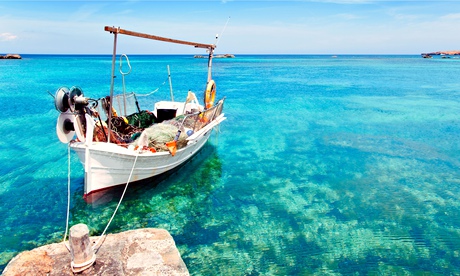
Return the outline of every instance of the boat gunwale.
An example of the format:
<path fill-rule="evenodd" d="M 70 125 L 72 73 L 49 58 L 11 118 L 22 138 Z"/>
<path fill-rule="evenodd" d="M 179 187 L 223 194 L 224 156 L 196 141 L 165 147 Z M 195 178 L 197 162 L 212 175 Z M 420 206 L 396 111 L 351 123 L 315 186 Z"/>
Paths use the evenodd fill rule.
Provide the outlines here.
<path fill-rule="evenodd" d="M 170 155 L 169 151 L 162 151 L 152 152 L 148 150 L 140 150 L 140 151 L 128 149 L 128 148 L 115 143 L 99 142 L 92 142 L 89 147 L 83 142 L 79 141 L 75 141 L 71 143 L 70 147 L 75 150 L 86 150 L 87 148 L 91 151 L 95 151 L 107 153 L 112 154 L 117 154 L 127 156 L 131 156 L 133 157 L 137 155 L 142 156 L 148 157 L 166 155 Z M 188 143 L 185 147 L 178 149 L 176 154 L 181 152 L 192 146 L 200 140 L 206 135 L 206 133 L 199 138 Z"/>

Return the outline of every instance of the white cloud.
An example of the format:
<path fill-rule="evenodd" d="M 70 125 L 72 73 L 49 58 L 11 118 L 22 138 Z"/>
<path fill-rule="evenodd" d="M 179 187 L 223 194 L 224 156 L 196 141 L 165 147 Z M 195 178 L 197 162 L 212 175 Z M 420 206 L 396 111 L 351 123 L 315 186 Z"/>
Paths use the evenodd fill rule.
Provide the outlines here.
<path fill-rule="evenodd" d="M 17 39 L 17 36 L 13 34 L 9 33 L 0 33 L 0 41 L 11 41 Z"/>
<path fill-rule="evenodd" d="M 442 17 L 442 19 L 447 20 L 459 20 L 460 18 L 460 13 L 455 13 L 451 14 L 448 14 Z"/>

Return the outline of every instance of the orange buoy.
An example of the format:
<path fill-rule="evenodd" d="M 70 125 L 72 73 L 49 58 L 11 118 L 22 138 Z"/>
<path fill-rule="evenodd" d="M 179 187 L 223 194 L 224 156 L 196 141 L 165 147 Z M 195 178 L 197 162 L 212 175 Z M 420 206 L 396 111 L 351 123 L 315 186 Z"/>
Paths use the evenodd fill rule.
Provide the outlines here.
<path fill-rule="evenodd" d="M 212 107 L 214 103 L 215 99 L 216 87 L 214 80 L 210 80 L 207 85 L 206 87 L 205 94 L 205 108 L 208 109 Z"/>

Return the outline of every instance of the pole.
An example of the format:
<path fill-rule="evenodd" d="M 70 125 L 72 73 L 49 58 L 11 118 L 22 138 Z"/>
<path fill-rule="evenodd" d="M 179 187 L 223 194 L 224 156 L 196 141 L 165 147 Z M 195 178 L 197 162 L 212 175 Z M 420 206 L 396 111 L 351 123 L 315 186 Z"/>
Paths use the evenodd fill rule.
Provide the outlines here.
<path fill-rule="evenodd" d="M 211 81 L 212 79 L 212 66 L 213 52 L 214 48 L 210 48 L 209 50 L 208 65 L 208 75 L 207 82 Z"/>
<path fill-rule="evenodd" d="M 174 100 L 172 85 L 170 70 L 169 65 L 167 65 L 168 77 L 170 89 L 171 99 L 173 102 Z"/>
<path fill-rule="evenodd" d="M 114 86 L 115 70 L 116 54 L 117 38 L 118 30 L 120 29 L 113 29 L 114 39 L 113 53 L 112 60 L 112 68 L 111 77 L 110 96 L 110 103 L 108 121 L 108 137 L 107 142 L 110 143 L 111 120 L 112 116 L 113 98 Z"/>

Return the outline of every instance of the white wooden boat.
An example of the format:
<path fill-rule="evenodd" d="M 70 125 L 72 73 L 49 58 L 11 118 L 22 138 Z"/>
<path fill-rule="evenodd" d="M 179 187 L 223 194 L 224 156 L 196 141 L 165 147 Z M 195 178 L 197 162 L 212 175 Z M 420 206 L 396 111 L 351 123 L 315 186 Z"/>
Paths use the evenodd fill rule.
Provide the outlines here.
<path fill-rule="evenodd" d="M 223 113 L 224 98 L 214 103 L 216 86 L 211 75 L 213 52 L 215 48 L 215 44 L 203 44 L 149 35 L 106 26 L 105 30 L 114 34 L 114 44 L 112 62 L 112 79 L 110 91 L 110 96 L 99 99 L 92 99 L 85 96 L 81 88 L 77 87 L 68 88 L 62 87 L 57 90 L 55 97 L 56 109 L 61 112 L 57 124 L 57 134 L 62 143 L 69 143 L 69 147 L 76 152 L 85 170 L 84 196 L 119 185 L 147 179 L 168 172 L 186 162 L 200 150 L 209 138 L 213 129 L 226 119 Z M 155 103 L 154 108 L 151 112 L 140 110 L 135 93 L 113 95 L 114 84 L 117 36 L 121 34 L 174 43 L 189 45 L 208 50 L 208 74 L 204 94 L 204 104 L 200 104 L 194 94 L 189 91 L 187 99 L 183 102 L 173 101 L 162 101 Z M 120 116 L 116 113 L 129 114 L 133 119 L 138 115 L 145 114 L 155 122 L 149 127 L 140 127 L 140 122 L 126 124 L 127 117 Z M 115 122 L 120 122 L 132 131 L 126 139 L 126 133 L 119 133 L 120 128 Z M 128 109 L 133 106 L 137 107 L 137 112 L 130 114 Z M 161 141 L 160 137 L 169 137 L 170 141 Z M 162 133 L 163 129 L 167 129 L 169 133 Z"/>

